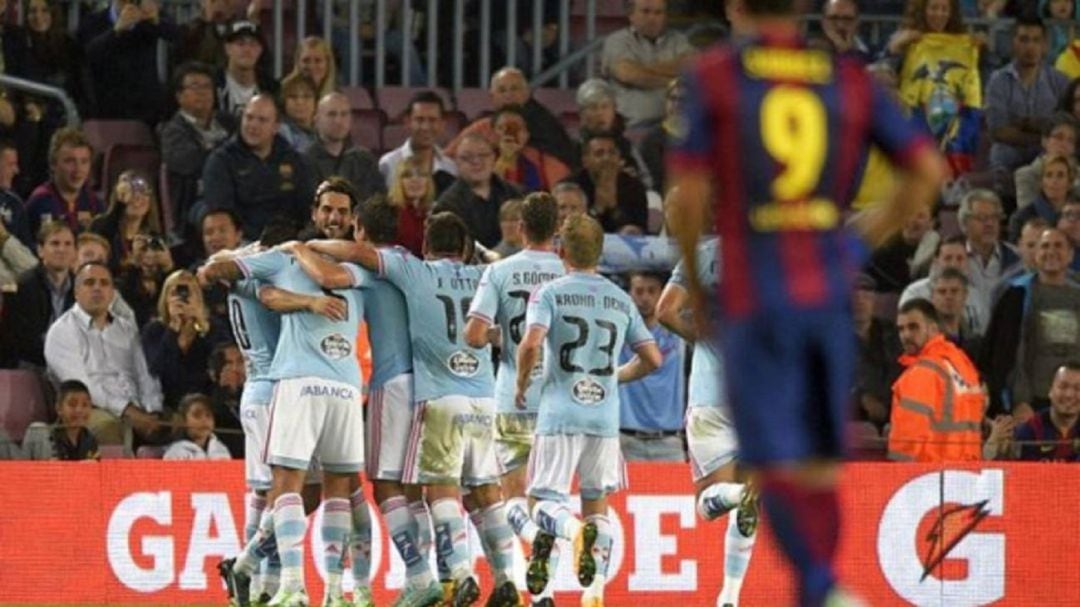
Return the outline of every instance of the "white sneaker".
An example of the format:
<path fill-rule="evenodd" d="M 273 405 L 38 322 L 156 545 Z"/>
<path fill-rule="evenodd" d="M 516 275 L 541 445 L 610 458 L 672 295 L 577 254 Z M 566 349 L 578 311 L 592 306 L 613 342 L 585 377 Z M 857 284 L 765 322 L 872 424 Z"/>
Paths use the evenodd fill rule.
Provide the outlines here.
<path fill-rule="evenodd" d="M 292 591 L 284 589 L 279 590 L 266 606 L 269 607 L 309 607 L 310 603 L 306 590 L 302 589 Z"/>

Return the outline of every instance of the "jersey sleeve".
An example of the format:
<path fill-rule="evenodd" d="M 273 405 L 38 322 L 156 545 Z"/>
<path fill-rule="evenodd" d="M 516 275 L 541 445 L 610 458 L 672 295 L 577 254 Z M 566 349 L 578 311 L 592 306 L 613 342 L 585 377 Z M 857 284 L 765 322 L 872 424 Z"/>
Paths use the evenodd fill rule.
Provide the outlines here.
<path fill-rule="evenodd" d="M 245 278 L 252 279 L 269 280 L 288 264 L 288 256 L 280 251 L 271 250 L 261 253 L 235 259 Z"/>
<path fill-rule="evenodd" d="M 260 281 L 253 279 L 246 279 L 235 282 L 232 292 L 235 296 L 245 299 L 257 301 L 259 288 L 264 285 Z"/>
<path fill-rule="evenodd" d="M 420 262 L 406 250 L 394 249 L 382 249 L 378 250 L 379 260 L 378 274 L 403 290 L 406 288 L 415 270 L 415 263 Z"/>
<path fill-rule="evenodd" d="M 529 300 L 526 312 L 526 326 L 530 328 L 534 325 L 546 329 L 550 329 L 553 315 L 554 306 L 552 300 L 551 291 L 546 287 L 542 287 L 533 292 Z"/>
<path fill-rule="evenodd" d="M 633 302 L 632 301 L 630 307 L 631 311 L 627 331 L 626 343 L 631 349 L 635 349 L 639 346 L 646 343 L 656 341 Z"/>
<path fill-rule="evenodd" d="M 686 290 L 688 286 L 688 282 L 685 273 L 685 263 L 681 258 L 674 268 L 668 282 L 670 284 L 678 286 L 683 289 Z"/>
<path fill-rule="evenodd" d="M 470 318 L 477 318 L 490 324 L 494 324 L 498 309 L 499 292 L 494 280 L 493 272 L 494 266 L 488 266 L 483 272 L 475 295 L 472 301 L 468 314 Z"/>
<path fill-rule="evenodd" d="M 875 82 L 870 82 L 871 107 L 870 116 L 870 140 L 887 155 L 894 164 L 903 167 L 910 166 L 915 154 L 926 147 L 930 147 L 934 145 L 927 135 L 905 116 L 900 107 L 884 89 Z"/>
<path fill-rule="evenodd" d="M 715 130 L 713 113 L 706 98 L 701 75 L 704 68 L 699 61 L 695 67 L 684 74 L 682 79 L 685 92 L 671 134 L 668 147 L 667 164 L 671 171 L 702 169 L 707 169 L 710 161 Z"/>
<path fill-rule="evenodd" d="M 352 288 L 364 289 L 371 288 L 376 278 L 367 270 L 354 263 L 348 262 L 344 262 L 340 264 L 349 274 L 352 280 Z"/>

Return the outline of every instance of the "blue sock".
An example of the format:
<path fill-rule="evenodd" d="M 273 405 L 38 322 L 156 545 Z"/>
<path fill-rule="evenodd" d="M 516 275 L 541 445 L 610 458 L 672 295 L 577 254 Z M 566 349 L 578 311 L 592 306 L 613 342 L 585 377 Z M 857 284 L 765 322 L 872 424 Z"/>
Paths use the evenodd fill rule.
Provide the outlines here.
<path fill-rule="evenodd" d="M 471 561 L 466 542 L 467 536 L 464 520 L 457 500 L 448 498 L 435 501 L 431 506 L 430 512 L 434 525 L 436 554 L 442 558 L 451 578 L 455 580 L 461 580 L 472 575 Z"/>
<path fill-rule="evenodd" d="M 533 519 L 540 529 L 554 536 L 573 541 L 580 530 L 582 525 L 581 521 L 564 505 L 555 501 L 541 500 L 534 505 L 533 512 Z"/>
<path fill-rule="evenodd" d="M 351 511 L 351 533 L 349 543 L 349 549 L 352 560 L 352 573 L 357 586 L 370 586 L 372 538 L 372 521 L 367 503 L 362 488 L 352 494 L 349 499 Z"/>
<path fill-rule="evenodd" d="M 289 591 L 298 591 L 304 589 L 304 548 L 303 541 L 306 533 L 307 523 L 301 496 L 295 492 L 281 495 L 275 502 L 273 516 L 275 534 L 281 561 L 281 587 Z"/>
<path fill-rule="evenodd" d="M 532 545 L 539 529 L 529 515 L 528 502 L 526 498 L 520 497 L 514 497 L 506 501 L 506 515 L 508 522 L 517 536 L 528 545 Z"/>
<path fill-rule="evenodd" d="M 495 584 L 500 585 L 513 578 L 513 559 L 515 540 L 514 533 L 507 521 L 506 510 L 502 501 L 489 506 L 482 511 L 483 524 L 482 531 L 490 550 L 489 559 L 495 579 Z"/>
<path fill-rule="evenodd" d="M 244 535 L 245 543 L 249 542 L 258 530 L 267 504 L 266 497 L 252 492 L 248 497 L 246 511 Z"/>
<path fill-rule="evenodd" d="M 324 501 L 321 533 L 324 544 L 324 562 L 327 573 L 327 596 L 338 597 L 342 595 L 342 578 L 344 567 L 344 558 L 346 542 L 350 537 L 352 526 L 352 515 L 349 500 L 342 498 L 329 498 Z"/>
<path fill-rule="evenodd" d="M 398 496 L 389 499 L 380 504 L 380 510 L 387 525 L 390 537 L 394 544 L 406 567 L 406 574 L 409 584 L 418 587 L 423 587 L 429 585 L 434 581 L 427 558 L 427 554 L 420 551 L 416 537 L 415 522 L 405 498 Z"/>

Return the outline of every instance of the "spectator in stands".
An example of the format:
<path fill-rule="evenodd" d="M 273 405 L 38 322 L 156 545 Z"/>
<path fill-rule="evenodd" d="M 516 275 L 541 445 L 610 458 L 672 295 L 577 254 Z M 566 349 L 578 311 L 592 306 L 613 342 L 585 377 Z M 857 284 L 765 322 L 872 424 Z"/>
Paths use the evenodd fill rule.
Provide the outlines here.
<path fill-rule="evenodd" d="M 597 78 L 584 81 L 577 89 L 576 97 L 581 119 L 580 134 L 581 140 L 578 145 L 575 164 L 580 165 L 582 161 L 584 142 L 590 134 L 605 133 L 612 135 L 624 161 L 622 169 L 641 181 L 648 189 L 652 183 L 652 178 L 647 164 L 630 141 L 625 135 L 625 120 L 616 112 L 615 89 L 608 81 Z"/>
<path fill-rule="evenodd" d="M 588 197 L 580 185 L 572 181 L 564 181 L 555 185 L 551 193 L 555 198 L 557 203 L 558 217 L 558 223 L 561 227 L 567 218 L 575 214 L 588 212 Z"/>
<path fill-rule="evenodd" d="M 494 248 L 500 240 L 499 213 L 502 206 L 507 200 L 523 196 L 522 191 L 513 184 L 504 180 L 494 173 L 495 151 L 489 140 L 482 136 L 473 134 L 468 136 L 459 143 L 457 159 L 459 179 L 437 198 L 432 213 L 448 211 L 457 215 L 469 226 L 472 237 L 486 248 Z"/>
<path fill-rule="evenodd" d="M 521 224 L 522 218 L 522 199 L 512 199 L 503 204 L 499 214 L 499 221 L 501 236 L 499 243 L 492 249 L 501 259 L 521 251 L 524 246 L 524 236 Z"/>
<path fill-rule="evenodd" d="M 560 119 L 533 97 L 527 81 L 522 71 L 515 67 L 502 67 L 492 77 L 489 87 L 493 108 L 497 110 L 509 105 L 520 106 L 528 129 L 531 134 L 531 142 L 534 147 L 557 158 L 569 166 L 576 167 L 578 163 L 576 150 Z M 494 143 L 496 139 L 491 118 L 486 116 L 475 121 L 463 130 L 446 148 L 448 154 L 456 156 L 457 146 L 466 134 L 480 134 L 488 138 Z"/>
<path fill-rule="evenodd" d="M 877 284 L 869 274 L 861 274 L 856 279 L 853 300 L 853 317 L 858 346 L 858 354 L 854 392 L 856 407 L 855 420 L 872 422 L 879 430 L 888 422 L 891 397 L 891 386 L 902 370 L 897 361 L 901 351 L 897 333 L 891 321 L 874 317 Z"/>
<path fill-rule="evenodd" d="M 120 175 L 110 197 L 110 203 L 106 212 L 94 219 L 89 230 L 109 240 L 111 249 L 110 267 L 119 269 L 123 265 L 132 265 L 131 255 L 134 239 L 139 235 L 162 234 L 163 230 L 158 215 L 158 203 L 151 185 L 144 176 L 133 170 L 127 170 Z"/>
<path fill-rule="evenodd" d="M 110 316 L 108 310 L 114 294 L 111 274 L 106 265 L 91 263 L 80 268 L 76 276 L 76 304 L 50 327 L 45 342 L 45 355 L 50 373 L 59 381 L 78 380 L 88 386 L 95 408 L 91 413 L 87 425 L 101 444 L 119 444 L 123 442 L 123 417 L 141 439 L 151 439 L 161 428 L 157 414 L 162 410 L 162 397 L 159 383 L 150 375 L 138 336 L 138 329 L 127 320 Z"/>
<path fill-rule="evenodd" d="M 1063 113 L 1072 116 L 1075 120 L 1080 121 L 1080 77 L 1070 81 L 1064 92 L 1060 98 L 1057 108 L 1058 113 Z"/>
<path fill-rule="evenodd" d="M 51 174 L 51 180 L 37 187 L 26 202 L 26 209 L 31 231 L 36 233 L 44 223 L 57 220 L 66 222 L 73 231 L 81 231 L 88 228 L 93 217 L 103 212 L 104 206 L 90 187 L 89 180 L 93 150 L 87 138 L 78 128 L 66 127 L 56 131 L 51 138 L 48 155 Z"/>
<path fill-rule="evenodd" d="M 135 237 L 132 244 L 131 263 L 121 268 L 116 286 L 135 314 L 135 327 L 144 327 L 156 314 L 157 303 L 165 277 L 173 270 L 175 265 L 170 252 L 161 236 L 141 234 Z"/>
<path fill-rule="evenodd" d="M 1018 239 L 1021 227 L 1029 218 L 1037 216 L 1042 218 L 1052 225 L 1056 224 L 1058 216 L 1068 197 L 1071 186 L 1077 178 L 1077 164 L 1073 157 L 1059 155 L 1044 157 L 1040 194 L 1031 205 L 1017 210 L 1009 219 L 1009 239 L 1014 242 Z"/>
<path fill-rule="evenodd" d="M 900 293 L 925 266 L 930 263 L 941 239 L 937 231 L 933 229 L 933 223 L 930 208 L 925 208 L 920 210 L 907 220 L 900 232 L 882 247 L 873 253 L 865 271 L 874 279 L 879 292 L 888 293 Z"/>
<path fill-rule="evenodd" d="M 1002 275 L 992 292 L 991 296 L 992 310 L 1004 292 L 1018 278 L 1023 275 L 1037 272 L 1036 259 L 1039 241 L 1043 232 L 1051 226 L 1040 217 L 1035 217 L 1026 221 L 1021 231 L 1021 235 L 1016 246 L 1017 252 L 1020 257 L 1020 262 L 1014 265 Z"/>
<path fill-rule="evenodd" d="M 554 65 L 562 57 L 558 46 L 559 20 L 559 0 L 514 0 L 517 6 L 516 27 L 511 38 L 515 47 L 516 63 L 522 66 L 531 78 L 536 76 L 541 72 L 533 72 L 533 45 L 539 43 L 541 57 L 540 70 L 542 71 Z M 502 64 L 508 64 L 507 31 L 510 27 L 506 20 L 508 10 L 493 11 L 492 18 L 493 43 L 497 50 Z M 542 4 L 540 38 L 534 41 L 534 8 L 536 4 Z"/>
<path fill-rule="evenodd" d="M 223 432 L 220 438 L 234 458 L 244 458 L 245 443 L 241 420 L 240 401 L 246 377 L 246 370 L 242 354 L 236 344 L 231 342 L 225 342 L 217 345 L 211 353 L 208 372 L 211 383 L 210 399 L 217 427 L 228 432 Z"/>
<path fill-rule="evenodd" d="M 609 35 L 605 40 L 602 53 L 602 72 L 616 87 L 616 100 L 619 113 L 626 117 L 630 129 L 661 120 L 664 110 L 664 92 L 670 81 L 678 76 L 686 59 L 693 50 L 685 36 L 680 32 L 666 30 L 667 9 L 665 0 L 632 0 L 628 5 L 630 26 Z"/>
<path fill-rule="evenodd" d="M 65 313 L 74 303 L 72 266 L 75 259 L 74 235 L 66 223 L 52 222 L 44 225 L 39 232 L 37 253 L 40 263 L 33 269 L 20 276 L 16 292 L 5 298 L 3 323 L 0 332 L 0 355 L 8 367 L 26 366 L 45 367 L 44 351 L 45 335 L 50 325 Z"/>
<path fill-rule="evenodd" d="M 497 157 L 494 170 L 502 178 L 517 185 L 526 192 L 547 191 L 556 183 L 570 175 L 568 166 L 554 156 L 541 151 L 530 144 L 531 135 L 519 106 L 508 105 L 496 111 L 492 116 L 496 139 Z"/>
<path fill-rule="evenodd" d="M 1016 419 L 1011 416 L 1000 416 L 994 420 L 986 447 L 987 457 L 991 459 L 1016 459 L 1026 461 L 1059 461 L 1071 462 L 1080 461 L 1080 362 L 1068 361 L 1059 367 L 1055 373 L 1049 395 L 1050 405 L 1047 409 L 1032 416 L 1025 422 L 1018 424 Z"/>
<path fill-rule="evenodd" d="M 990 310 L 992 292 L 1004 274 L 1021 261 L 1013 246 L 1000 240 L 1001 225 L 1004 215 L 1001 201 L 993 191 L 982 189 L 975 189 L 968 192 L 961 201 L 958 213 L 958 217 L 962 233 L 966 236 L 966 244 L 968 260 L 966 274 L 970 291 L 982 301 L 981 307 L 986 310 Z"/>
<path fill-rule="evenodd" d="M 1067 237 L 1074 250 L 1074 257 L 1069 269 L 1073 272 L 1077 272 L 1080 267 L 1080 254 L 1078 254 L 1080 247 L 1080 192 L 1072 192 L 1062 210 L 1056 227 L 1064 233 Z"/>
<path fill-rule="evenodd" d="M 205 394 L 193 393 L 184 397 L 179 408 L 179 415 L 183 425 L 177 433 L 177 438 L 167 449 L 162 457 L 166 460 L 225 460 L 233 458 L 228 449 L 215 434 L 215 418 L 210 400 Z"/>
<path fill-rule="evenodd" d="M 352 240 L 353 211 L 350 205 L 353 199 L 360 200 L 354 193 L 345 197 L 324 195 L 329 191 L 336 193 L 352 191 L 351 184 L 342 177 L 334 176 L 320 183 L 313 198 L 309 226 L 298 235 L 298 240 L 325 239 L 345 239 Z"/>
<path fill-rule="evenodd" d="M 76 260 L 73 267 L 78 268 L 87 263 L 97 263 L 109 265 L 111 257 L 111 247 L 108 240 L 94 232 L 85 232 L 76 237 Z M 124 300 L 120 292 L 114 289 L 114 298 L 109 309 L 110 314 L 127 320 L 134 324 L 136 320 L 134 312 Z"/>
<path fill-rule="evenodd" d="M 200 225 L 204 259 L 224 250 L 231 250 L 240 246 L 243 240 L 242 224 L 239 217 L 234 211 L 227 209 L 217 209 L 205 212 Z"/>
<path fill-rule="evenodd" d="M 674 135 L 675 122 L 678 118 L 679 105 L 684 93 L 684 88 L 677 78 L 671 81 L 667 88 L 665 98 L 665 111 L 664 120 L 659 124 L 650 128 L 635 149 L 638 158 L 643 161 L 650 179 L 648 186 L 657 191 L 662 193 L 666 192 L 665 181 L 665 161 L 667 140 Z"/>
<path fill-rule="evenodd" d="M 276 134 L 279 123 L 278 109 L 270 96 L 260 94 L 252 98 L 245 108 L 239 132 L 210 154 L 203 175 L 207 209 L 232 209 L 240 216 L 244 234 L 258 234 L 272 217 L 283 216 L 300 224 L 304 221 L 314 188 L 310 170 L 304 159 Z"/>
<path fill-rule="evenodd" d="M 947 268 L 955 269 L 966 275 L 969 270 L 969 266 L 966 239 L 962 236 L 954 236 L 941 241 L 938 246 L 931 264 L 929 276 L 912 282 L 902 292 L 898 303 L 899 307 L 914 299 L 931 300 L 931 280 Z M 983 335 L 990 316 L 988 302 L 984 303 L 982 298 L 969 291 L 965 308 L 965 316 L 970 332 L 975 335 Z"/>
<path fill-rule="evenodd" d="M 174 92 L 179 109 L 171 118 L 159 127 L 162 159 L 167 171 L 168 192 L 173 214 L 173 224 L 181 237 L 189 234 L 187 226 L 194 225 L 196 218 L 191 216 L 198 200 L 203 196 L 202 176 L 206 160 L 212 151 L 228 138 L 233 116 L 218 115 L 214 101 L 214 87 L 213 74 L 209 65 L 198 63 L 184 63 L 177 68 L 173 78 Z"/>
<path fill-rule="evenodd" d="M 1038 17 L 1044 21 L 1047 31 L 1048 51 L 1047 55 L 1049 63 L 1053 63 L 1069 45 L 1076 33 L 1076 0 L 1039 0 Z"/>
<path fill-rule="evenodd" d="M 149 370 L 161 383 L 165 407 L 175 408 L 183 395 L 193 392 L 207 392 L 209 387 L 207 371 L 211 352 L 216 345 L 229 340 L 228 327 L 212 319 L 203 299 L 202 291 L 193 274 L 186 270 L 175 270 L 165 281 L 158 300 L 157 318 L 146 324 L 141 331 L 142 344 Z"/>
<path fill-rule="evenodd" d="M 1060 365 L 1080 355 L 1080 285 L 1070 277 L 1068 271 L 1074 252 L 1065 234 L 1055 228 L 1047 228 L 1040 236 L 1036 258 L 1036 273 L 1022 275 L 1013 281 L 997 302 L 988 328 L 980 358 L 980 367 L 987 382 L 994 413 L 1010 412 L 1018 421 L 1024 422 L 1034 413 L 1046 407 L 1049 389 L 1053 374 Z"/>
<path fill-rule="evenodd" d="M 19 276 L 31 270 L 37 266 L 38 262 L 32 251 L 8 230 L 6 223 L 0 220 L 0 292 L 14 292 L 17 288 Z"/>
<path fill-rule="evenodd" d="M 201 0 L 200 14 L 187 22 L 179 26 L 177 36 L 173 50 L 173 61 L 178 64 L 190 61 L 196 61 L 215 68 L 225 67 L 225 37 L 229 30 L 230 22 L 241 16 L 235 9 L 236 3 L 231 0 Z"/>
<path fill-rule="evenodd" d="M 902 60 L 907 48 L 920 39 L 925 33 L 964 33 L 964 23 L 958 0 L 907 0 L 901 26 L 890 38 L 886 46 L 886 53 L 898 60 Z"/>
<path fill-rule="evenodd" d="M 683 422 L 686 402 L 685 343 L 680 337 L 659 323 L 656 306 L 666 281 L 660 275 L 645 273 L 633 273 L 629 280 L 629 293 L 664 356 L 663 365 L 640 380 L 619 386 L 620 417 L 620 442 L 623 456 L 630 461 L 686 461 L 683 445 Z M 630 360 L 636 355 L 625 344 L 619 356 L 620 365 Z"/>
<path fill-rule="evenodd" d="M 99 448 L 95 436 L 87 427 L 93 407 L 90 390 L 81 380 L 68 380 L 60 383 L 57 393 L 56 410 L 57 422 L 51 429 L 43 423 L 35 422 L 28 428 L 23 444 L 23 450 L 29 460 L 85 461 L 99 459 Z"/>
<path fill-rule="evenodd" d="M 822 8 L 823 17 L 821 22 L 822 36 L 811 41 L 812 46 L 826 50 L 836 54 L 851 55 L 869 63 L 873 56 L 873 52 L 867 43 L 859 36 L 860 18 L 858 3 L 854 0 L 826 0 Z"/>
<path fill-rule="evenodd" d="M 286 79 L 301 75 L 306 77 L 314 83 L 316 91 L 316 99 L 322 99 L 338 90 L 338 78 L 336 62 L 330 45 L 322 38 L 315 36 L 309 36 L 297 45 L 296 54 L 293 69 Z"/>
<path fill-rule="evenodd" d="M 26 42 L 21 28 L 16 24 L 7 22 L 7 0 L 0 0 L 0 50 L 0 73 L 5 73 L 11 75 L 22 75 L 21 71 L 25 65 L 26 57 Z"/>
<path fill-rule="evenodd" d="M 249 102 L 258 95 L 274 95 L 277 91 L 277 83 L 259 70 L 259 61 L 266 47 L 258 25 L 252 21 L 240 20 L 230 24 L 224 39 L 227 59 L 225 66 L 220 72 L 216 80 L 218 106 L 223 113 L 236 119 L 240 118 Z"/>
<path fill-rule="evenodd" d="M 365 200 L 372 195 L 386 191 L 387 184 L 380 172 L 377 161 L 370 151 L 353 143 L 350 136 L 352 119 L 350 102 L 344 94 L 332 91 L 319 101 L 315 116 L 316 141 L 303 154 L 313 170 L 315 183 L 320 183 L 333 176 L 340 176 L 347 180 L 356 192 L 360 200 Z"/>
<path fill-rule="evenodd" d="M 411 156 L 398 163 L 388 195 L 388 202 L 398 209 L 397 232 L 396 244 L 405 247 L 418 257 L 422 257 L 425 223 L 435 199 L 436 186 L 428 169 L 418 156 Z"/>
<path fill-rule="evenodd" d="M 1016 205 L 1018 209 L 1029 206 L 1038 196 L 1041 190 L 1041 180 L 1045 157 L 1056 156 L 1075 157 L 1078 128 L 1077 120 L 1070 114 L 1059 112 L 1050 119 L 1043 131 L 1041 141 L 1042 153 L 1029 164 L 1018 168 L 1014 174 L 1016 193 Z M 1080 182 L 1074 181 L 1073 186 L 1080 186 Z"/>
<path fill-rule="evenodd" d="M 53 0 L 30 0 L 24 4 L 25 10 L 27 45 L 26 64 L 22 71 L 26 78 L 63 88 L 84 112 L 86 93 L 84 86 L 83 51 L 64 25 L 60 10 L 60 3 Z"/>
<path fill-rule="evenodd" d="M 437 196 L 447 190 L 458 176 L 458 168 L 452 159 L 438 147 L 437 142 L 444 132 L 444 109 L 442 97 L 432 91 L 420 91 L 410 100 L 406 115 L 409 137 L 400 147 L 385 154 L 380 158 L 378 165 L 388 189 L 392 186 L 392 179 L 396 173 L 397 165 L 404 159 L 415 155 L 419 157 L 426 171 L 430 173 L 435 183 Z"/>
<path fill-rule="evenodd" d="M 584 168 L 571 179 L 582 188 L 591 204 L 589 211 L 601 224 L 607 233 L 623 233 L 644 234 L 647 226 L 647 203 L 645 187 L 641 182 L 622 170 L 623 162 L 614 137 L 605 133 L 588 134 L 584 143 L 582 161 Z"/>
<path fill-rule="evenodd" d="M 990 76 L 986 91 L 986 118 L 988 130 L 993 142 L 990 152 L 991 167 L 1011 172 L 1030 162 L 1038 155 L 1041 136 L 1047 120 L 1068 84 L 1068 77 L 1045 63 L 1046 49 L 1046 32 L 1043 23 L 1037 18 L 1022 18 L 1014 25 L 1012 42 L 1013 60 L 1007 65 L 997 70 Z"/>
<path fill-rule="evenodd" d="M 980 336 L 973 334 L 965 317 L 967 300 L 969 289 L 968 277 L 964 273 L 952 268 L 946 268 L 931 279 L 931 300 L 939 319 L 939 327 L 944 337 L 959 347 L 973 360 L 978 356 L 982 342 Z"/>
<path fill-rule="evenodd" d="M 306 76 L 300 74 L 285 78 L 282 82 L 281 91 L 284 113 L 278 133 L 296 152 L 303 153 L 317 140 L 314 125 L 316 109 L 316 87 L 313 81 Z"/>
<path fill-rule="evenodd" d="M 155 126 L 161 116 L 163 93 L 158 75 L 157 58 L 157 41 L 173 42 L 179 31 L 170 20 L 161 15 L 156 0 L 112 0 L 109 7 L 84 17 L 79 26 L 78 42 L 85 49 L 93 100 L 93 117 L 119 119 L 138 119 Z"/>
<path fill-rule="evenodd" d="M 3 224 L 7 232 L 13 235 L 27 247 L 34 247 L 34 241 L 24 207 L 24 200 L 13 190 L 15 178 L 20 174 L 19 155 L 18 150 L 12 142 L 0 139 L 0 220 Z"/>
<path fill-rule="evenodd" d="M 410 86 L 427 86 L 427 72 L 421 60 L 422 56 L 412 40 L 412 24 L 403 24 L 398 8 L 401 2 L 385 3 L 388 8 L 386 16 L 386 27 L 383 31 L 383 44 L 387 57 L 397 62 L 399 66 L 404 63 L 404 46 L 409 45 L 409 61 L 407 67 Z M 350 0 L 333 0 L 333 22 L 332 37 L 333 45 L 342 60 L 342 73 L 350 74 L 351 58 L 349 53 L 350 41 Z M 359 0 L 358 9 L 359 40 L 355 41 L 363 47 L 374 49 L 376 42 L 375 0 Z M 317 3 L 316 8 L 317 14 L 321 15 L 325 3 Z M 412 14 L 420 22 L 422 14 L 419 10 Z M 388 75 L 395 80 L 398 71 L 394 70 Z M 443 30 L 449 32 L 450 28 Z"/>
<path fill-rule="evenodd" d="M 901 362 L 906 368 L 894 385 L 888 442 L 888 458 L 897 461 L 939 462 L 980 460 L 982 455 L 981 438 L 981 424 L 985 408 L 985 397 L 981 389 L 979 375 L 969 357 L 940 333 L 937 314 L 933 306 L 924 299 L 914 299 L 900 308 L 897 325 L 904 352 Z"/>

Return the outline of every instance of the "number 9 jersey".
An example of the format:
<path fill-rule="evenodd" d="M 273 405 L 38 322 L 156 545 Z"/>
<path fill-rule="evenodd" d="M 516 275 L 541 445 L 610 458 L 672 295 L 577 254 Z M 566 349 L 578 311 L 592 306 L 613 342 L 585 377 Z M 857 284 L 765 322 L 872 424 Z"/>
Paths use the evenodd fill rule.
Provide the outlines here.
<path fill-rule="evenodd" d="M 756 313 L 789 312 L 811 308 L 847 308 L 851 279 L 863 261 L 863 247 L 855 236 L 844 229 L 843 220 L 858 187 L 858 173 L 870 145 L 875 145 L 895 164 L 905 167 L 918 149 L 933 142 L 907 120 L 887 93 L 873 82 L 861 61 L 805 47 L 800 40 L 772 36 L 748 40 L 735 46 L 718 46 L 701 55 L 684 76 L 686 91 L 669 149 L 670 173 L 704 172 L 713 178 L 712 210 L 717 233 L 723 241 L 723 280 L 718 287 L 720 310 L 725 317 L 744 318 Z"/>
<path fill-rule="evenodd" d="M 541 392 L 537 426 L 538 435 L 579 434 L 605 437 L 617 437 L 619 430 L 619 402 L 617 357 L 625 342 L 633 349 L 654 339 L 629 295 L 604 277 L 594 274 L 572 272 L 547 284 L 533 292 L 528 306 L 526 320 L 527 327 L 539 326 L 547 331 L 544 352 L 544 378 Z"/>

